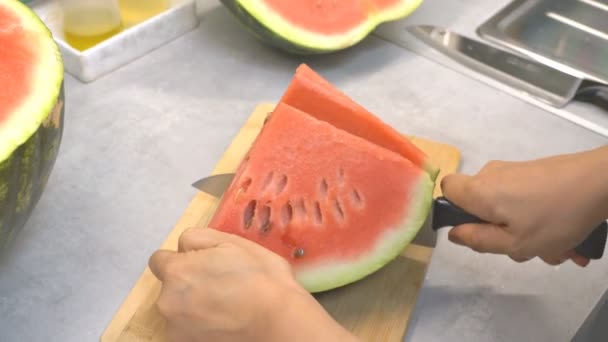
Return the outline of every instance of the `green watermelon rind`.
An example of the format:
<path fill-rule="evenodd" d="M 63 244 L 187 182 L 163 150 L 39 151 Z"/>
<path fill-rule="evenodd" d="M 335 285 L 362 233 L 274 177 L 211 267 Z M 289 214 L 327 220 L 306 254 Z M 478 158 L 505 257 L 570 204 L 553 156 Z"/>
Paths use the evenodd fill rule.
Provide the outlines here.
<path fill-rule="evenodd" d="M 4 161 L 12 155 L 14 151 L 36 133 L 42 123 L 50 114 L 59 98 L 63 83 L 64 73 L 63 63 L 59 48 L 53 39 L 51 31 L 29 7 L 17 0 L 7 0 L 0 5 L 10 9 L 21 19 L 21 24 L 29 30 L 35 31 L 45 38 L 40 40 L 40 44 L 48 44 L 48 46 L 40 45 L 44 52 L 39 58 L 37 67 L 41 70 L 32 81 L 36 83 L 36 88 L 20 108 L 0 126 L 0 161 Z"/>
<path fill-rule="evenodd" d="M 221 0 L 225 7 L 259 39 L 268 44 L 288 52 L 302 55 L 328 53 L 348 48 L 358 43 L 368 36 L 377 26 L 383 23 L 403 18 L 409 15 L 419 7 L 423 0 L 400 1 L 394 8 L 385 9 L 379 12 L 370 14 L 370 18 L 348 32 L 331 35 L 317 33 L 309 31 L 304 28 L 295 26 L 287 21 L 274 11 L 261 0 Z"/>
<path fill-rule="evenodd" d="M 64 89 L 63 84 L 57 101 L 48 117 L 44 120 L 39 129 L 25 143 L 20 146 L 5 160 L 0 162 L 0 253 L 2 253 L 25 224 L 41 197 L 57 158 L 62 138 L 64 123 Z M 35 151 L 35 155 L 28 157 L 28 151 Z"/>
<path fill-rule="evenodd" d="M 404 219 L 398 227 L 390 229 L 383 235 L 378 237 L 369 254 L 359 256 L 357 260 L 351 261 L 340 260 L 336 261 L 324 260 L 322 265 L 310 265 L 305 268 L 301 268 L 296 271 L 296 279 L 309 293 L 317 293 L 336 288 L 356 282 L 378 271 L 400 255 L 405 248 L 410 244 L 424 225 L 430 213 L 432 207 L 434 182 L 427 173 L 421 173 L 416 190 L 412 193 L 411 200 L 404 209 Z"/>

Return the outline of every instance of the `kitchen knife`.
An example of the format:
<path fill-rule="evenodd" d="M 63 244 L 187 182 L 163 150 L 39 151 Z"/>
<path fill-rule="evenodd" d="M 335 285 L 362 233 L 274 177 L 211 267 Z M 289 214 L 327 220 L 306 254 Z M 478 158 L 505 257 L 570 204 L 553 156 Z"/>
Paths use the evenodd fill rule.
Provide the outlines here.
<path fill-rule="evenodd" d="M 485 75 L 529 96 L 555 107 L 561 108 L 575 98 L 594 104 L 608 111 L 608 85 L 594 81 L 579 78 L 536 61 L 525 58 L 509 52 L 445 29 L 429 25 L 418 25 L 405 28 L 408 32 L 434 49 L 460 64 L 465 66 L 474 71 Z"/>
<path fill-rule="evenodd" d="M 431 227 L 433 231 L 437 231 L 438 229 L 468 223 L 484 223 L 486 222 L 456 206 L 444 197 L 438 197 L 433 200 Z M 608 223 L 604 221 L 575 249 L 577 254 L 592 259 L 600 259 L 603 254 L 608 234 Z M 209 176 L 201 179 L 193 183 L 192 186 L 201 191 L 217 198 L 221 198 L 223 194 L 230 184 L 235 175 L 234 173 L 224 173 Z"/>

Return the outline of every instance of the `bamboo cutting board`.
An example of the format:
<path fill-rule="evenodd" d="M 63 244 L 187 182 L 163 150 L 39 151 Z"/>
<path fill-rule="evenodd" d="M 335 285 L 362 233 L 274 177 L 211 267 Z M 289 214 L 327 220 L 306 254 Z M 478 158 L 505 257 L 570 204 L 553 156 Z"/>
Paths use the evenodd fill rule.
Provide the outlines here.
<path fill-rule="evenodd" d="M 411 244 L 404 251 L 401 256 L 379 271 L 356 283 L 331 291 L 315 295 L 319 301 L 336 320 L 364 341 L 402 341 L 433 250 L 427 247 Z M 124 301 L 101 337 L 101 342 L 142 342 L 146 341 L 163 342 L 167 341 L 164 328 L 165 320 L 156 309 L 155 302 L 160 290 L 160 284 L 147 267 Z M 213 174 L 234 171 L 256 137 L 262 126 L 266 116 L 275 106 L 271 104 L 260 104 L 249 118 L 214 169 Z M 186 229 L 193 226 L 204 226 L 210 218 L 218 202 L 217 198 L 198 192 L 161 247 L 165 249 L 176 250 L 179 236 Z M 412 137 L 413 142 L 427 153 L 435 164 L 442 170 L 437 180 L 437 185 L 445 174 L 456 171 L 460 163 L 460 152 L 454 147 L 433 141 Z M 438 196 L 441 192 L 438 184 L 433 195 Z"/>

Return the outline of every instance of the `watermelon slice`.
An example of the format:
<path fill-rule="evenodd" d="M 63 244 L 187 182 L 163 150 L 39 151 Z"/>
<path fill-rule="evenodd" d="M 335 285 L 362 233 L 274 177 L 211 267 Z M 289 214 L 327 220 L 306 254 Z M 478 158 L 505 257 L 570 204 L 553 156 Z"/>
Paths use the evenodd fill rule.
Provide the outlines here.
<path fill-rule="evenodd" d="M 0 90 L 0 161 L 0 250 L 7 244 L 24 224 L 41 195 L 55 161 L 61 139 L 63 126 L 63 65 L 58 47 L 48 29 L 30 8 L 16 0 L 1 0 L 0 5 Z"/>
<path fill-rule="evenodd" d="M 292 53 L 303 54 L 325 53 L 340 50 L 355 45 L 363 39 L 381 23 L 398 19 L 405 17 L 411 13 L 421 4 L 422 0 L 302 0 L 295 1 L 274 0 L 221 0 L 224 5 L 234 14 L 237 19 L 257 37 L 266 43 Z"/>
<path fill-rule="evenodd" d="M 427 171 L 434 181 L 440 170 L 430 162 L 428 156 L 408 139 L 378 118 L 337 89 L 320 75 L 305 64 L 301 64 L 297 69 L 281 101 L 326 122 L 395 152 L 403 156 Z"/>
<path fill-rule="evenodd" d="M 354 282 L 374 272 L 395 258 L 415 236 L 425 221 L 431 207 L 434 182 L 425 171 L 401 155 L 329 124 L 285 103 L 279 103 L 244 159 L 209 224 L 211 228 L 238 235 L 256 242 L 281 256 L 290 262 L 300 283 L 310 292 L 324 291 Z"/>

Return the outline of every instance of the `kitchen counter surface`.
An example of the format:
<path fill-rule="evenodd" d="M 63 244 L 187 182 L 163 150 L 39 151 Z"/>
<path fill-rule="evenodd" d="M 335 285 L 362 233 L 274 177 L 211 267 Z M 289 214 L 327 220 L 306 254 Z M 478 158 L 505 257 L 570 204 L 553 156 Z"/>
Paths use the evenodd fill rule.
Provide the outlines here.
<path fill-rule="evenodd" d="M 521 160 L 584 150 L 608 143 L 608 139 L 407 50 L 373 36 L 354 48 L 331 56 L 302 58 L 290 57 L 259 44 L 221 7 L 214 4 L 205 12 L 199 28 L 173 42 L 92 83 L 86 85 L 66 75 L 66 128 L 60 154 L 44 195 L 28 223 L 0 264 L 0 323 L 1 341 L 96 341 L 143 270 L 151 253 L 160 245 L 196 192 L 189 184 L 209 173 L 257 102 L 278 101 L 299 62 L 307 62 L 345 92 L 401 131 L 456 145 L 463 153 L 462 172 L 474 173 L 491 159 Z M 537 261 L 517 265 L 506 257 L 477 254 L 447 242 L 446 231 L 441 231 L 407 341 L 569 341 L 608 286 L 608 259 L 593 263 L 583 271 L 569 263 L 554 268 Z M 479 23 L 493 12 L 478 17 Z"/>

